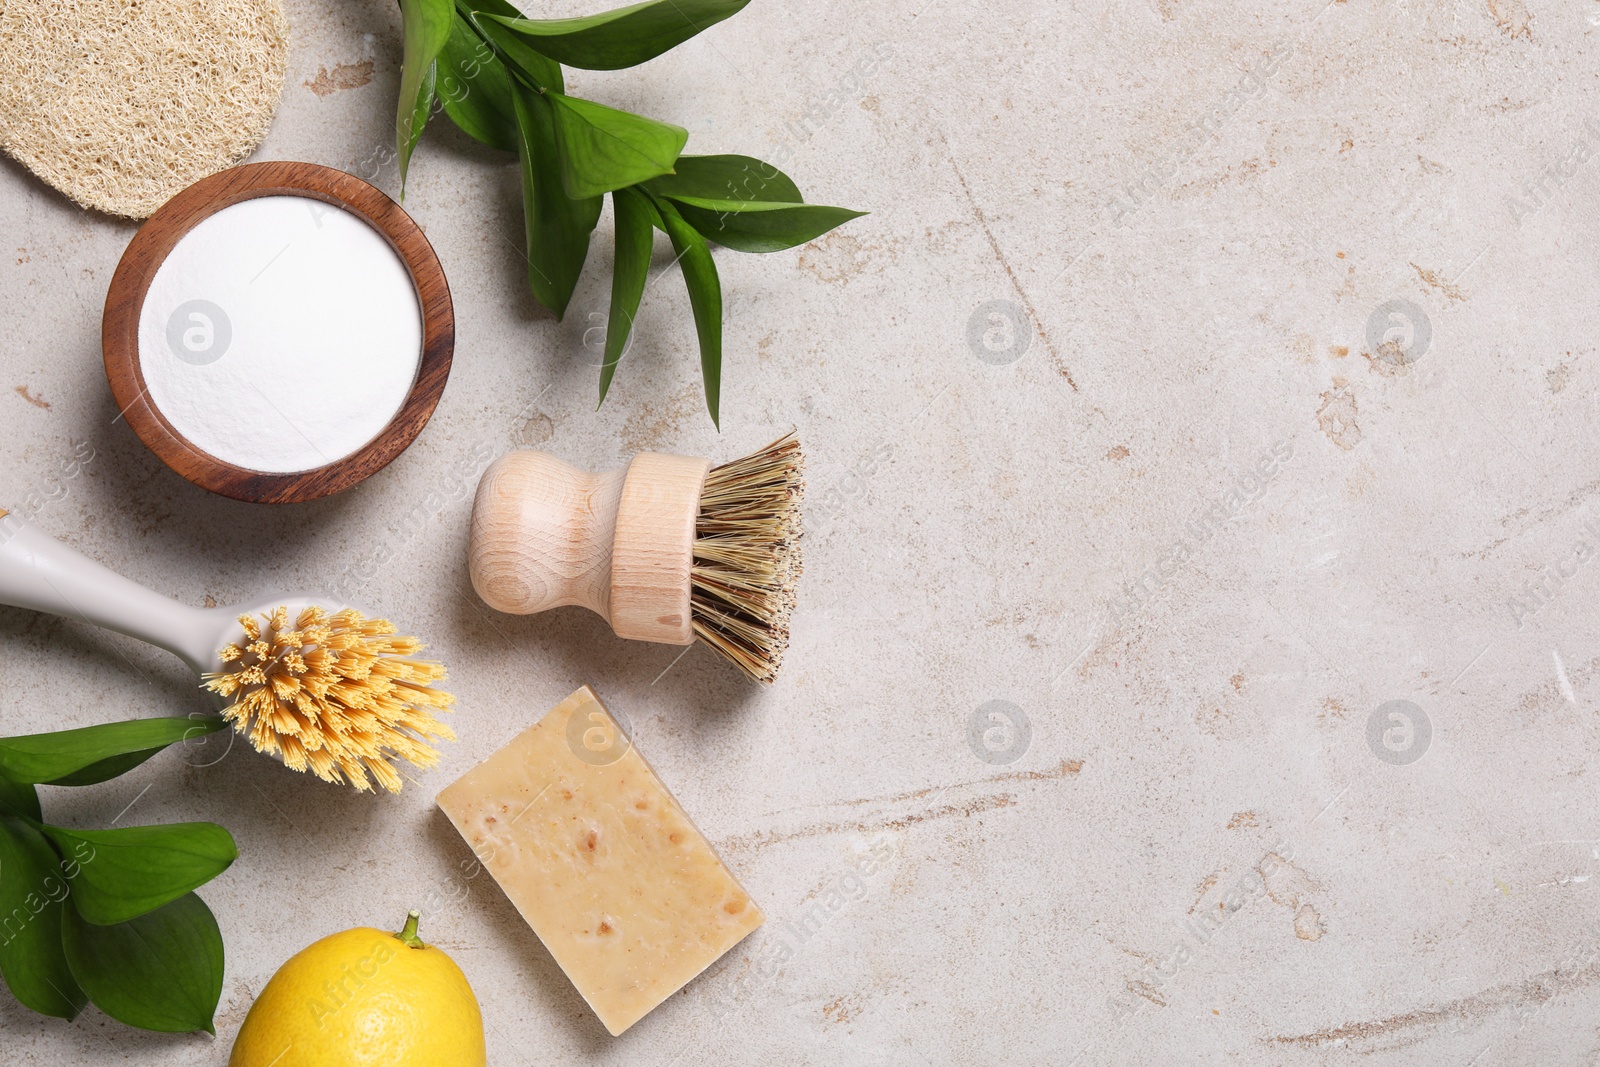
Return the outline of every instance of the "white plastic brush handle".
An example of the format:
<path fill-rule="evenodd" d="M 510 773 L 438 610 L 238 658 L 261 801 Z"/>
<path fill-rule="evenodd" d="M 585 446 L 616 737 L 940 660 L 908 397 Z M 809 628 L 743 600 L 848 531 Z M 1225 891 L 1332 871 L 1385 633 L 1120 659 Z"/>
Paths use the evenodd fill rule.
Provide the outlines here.
<path fill-rule="evenodd" d="M 165 649 L 182 658 L 196 673 L 217 669 L 217 652 L 233 618 L 231 609 L 203 609 L 186 606 L 149 590 L 75 552 L 17 516 L 0 510 L 0 603 L 89 622 Z"/>

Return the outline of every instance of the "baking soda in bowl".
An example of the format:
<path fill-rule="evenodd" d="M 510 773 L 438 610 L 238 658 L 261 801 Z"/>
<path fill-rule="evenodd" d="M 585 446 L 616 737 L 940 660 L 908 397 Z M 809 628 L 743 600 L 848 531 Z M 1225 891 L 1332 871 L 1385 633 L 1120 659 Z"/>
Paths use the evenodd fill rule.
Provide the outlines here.
<path fill-rule="evenodd" d="M 423 319 L 416 286 L 405 264 L 382 234 L 357 215 L 309 197 L 280 195 L 245 200 L 207 216 L 181 237 L 153 276 L 138 316 L 138 362 L 150 400 L 172 429 L 200 451 L 237 467 L 273 475 L 318 470 L 356 453 L 380 435 L 400 411 L 416 382 L 423 349 Z"/>

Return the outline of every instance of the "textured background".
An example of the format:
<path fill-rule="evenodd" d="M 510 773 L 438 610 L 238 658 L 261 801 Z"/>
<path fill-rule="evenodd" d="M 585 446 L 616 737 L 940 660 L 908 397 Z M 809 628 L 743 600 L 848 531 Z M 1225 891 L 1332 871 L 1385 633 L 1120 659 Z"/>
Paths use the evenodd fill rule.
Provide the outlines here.
<path fill-rule="evenodd" d="M 452 667 L 461 737 L 440 768 L 395 799 L 348 795 L 241 750 L 170 752 L 113 784 L 45 799 L 57 821 L 217 819 L 239 838 L 241 860 L 207 889 L 230 952 L 218 1039 L 131 1034 L 92 1011 L 73 1025 L 37 1019 L 0 996 L 0 1058 L 11 1064 L 219 1064 L 254 995 L 282 960 L 313 938 L 355 924 L 394 924 L 413 903 L 476 984 L 495 1063 L 1335 1063 L 1585 1063 L 1600 1057 L 1600 938 L 1594 918 L 1600 634 L 1595 312 L 1600 226 L 1600 6 L 1595 0 L 1363 0 L 796 4 L 766 0 L 659 61 L 627 73 L 574 75 L 577 92 L 689 126 L 692 151 L 782 156 L 810 199 L 874 212 L 800 252 L 717 257 L 729 293 L 723 434 L 703 414 L 687 303 L 662 246 L 636 345 L 604 410 L 594 414 L 595 354 L 583 341 L 607 301 L 608 220 L 566 323 L 536 311 L 522 281 L 515 166 L 440 123 L 423 139 L 407 200 L 450 273 L 460 324 L 455 373 L 433 423 L 403 459 L 356 491 L 310 506 L 262 510 L 206 495 L 165 470 L 116 418 L 97 355 L 99 307 L 132 227 L 79 211 L 8 162 L 0 168 L 0 497 L 88 554 L 188 603 L 347 583 L 357 601 L 425 636 Z M 626 644 L 576 609 L 525 620 L 494 615 L 467 588 L 463 555 L 471 487 L 486 458 L 529 444 L 599 469 L 646 448 L 731 458 L 794 424 L 811 454 L 808 564 L 787 672 L 772 690 L 752 689 L 706 651 Z M 460 877 L 467 851 L 430 803 L 435 791 L 585 681 L 634 722 L 637 742 L 769 914 L 769 925 L 620 1040 L 609 1039 L 492 883 Z M 291 0 L 290 88 L 260 158 L 310 159 L 398 185 L 387 145 L 399 56 L 397 13 L 371 0 Z M 200 707 L 182 669 L 162 654 L 75 624 L 0 608 L 0 728 L 17 732 Z M 871 847 L 890 856 L 871 878 L 850 879 L 853 855 Z"/>

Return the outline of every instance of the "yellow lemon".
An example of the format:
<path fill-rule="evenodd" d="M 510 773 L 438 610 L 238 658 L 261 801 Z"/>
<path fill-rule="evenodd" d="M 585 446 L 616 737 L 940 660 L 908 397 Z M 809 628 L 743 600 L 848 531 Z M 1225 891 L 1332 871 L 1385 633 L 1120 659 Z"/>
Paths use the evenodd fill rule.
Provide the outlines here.
<path fill-rule="evenodd" d="M 422 942 L 417 934 L 419 912 L 411 911 L 404 929 L 396 934 L 369 928 L 353 929 L 323 938 L 286 961 L 255 1001 L 235 1041 L 228 1067 L 477 1067 L 487 1065 L 481 1009 L 463 973 L 447 954 Z"/>

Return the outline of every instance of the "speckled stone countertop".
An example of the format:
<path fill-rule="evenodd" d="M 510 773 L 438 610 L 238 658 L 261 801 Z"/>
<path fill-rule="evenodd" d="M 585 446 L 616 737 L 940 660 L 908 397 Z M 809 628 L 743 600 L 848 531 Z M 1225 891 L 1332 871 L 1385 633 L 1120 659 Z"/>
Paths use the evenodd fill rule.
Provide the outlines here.
<path fill-rule="evenodd" d="M 0 994 L 0 1062 L 219 1065 L 254 996 L 288 954 L 338 928 L 393 924 L 414 903 L 477 988 L 495 1067 L 587 1064 L 1335 1063 L 1590 1064 L 1600 1052 L 1600 779 L 1590 772 L 1600 741 L 1600 492 L 1596 285 L 1600 280 L 1600 4 L 1593 0 L 1362 0 L 795 4 L 764 0 L 669 55 L 634 71 L 573 76 L 576 91 L 688 126 L 691 151 L 781 156 L 810 199 L 873 212 L 797 253 L 717 257 L 729 300 L 722 433 L 704 415 L 688 304 L 675 280 L 646 295 L 640 337 L 598 414 L 591 329 L 607 307 L 610 219 L 564 323 L 537 311 L 523 283 L 516 167 L 441 123 L 423 138 L 406 198 L 450 275 L 459 325 L 454 374 L 433 422 L 402 459 L 358 489 L 312 505 L 260 509 L 208 495 L 168 472 L 117 418 L 99 361 L 99 309 L 132 225 L 81 212 L 7 160 L 0 168 L 0 499 L 81 551 L 187 603 L 227 602 L 279 588 L 336 589 L 426 638 L 452 671 L 460 736 L 440 766 L 393 798 L 347 795 L 244 751 L 169 752 L 114 783 L 44 798 L 53 819 L 219 820 L 240 842 L 240 861 L 203 891 L 227 937 L 227 973 L 216 1038 L 132 1033 L 91 1010 L 73 1025 L 37 1018 Z M 731 459 L 795 425 L 810 455 L 807 566 L 788 667 L 774 688 L 754 689 L 707 651 L 629 644 L 576 608 L 522 619 L 489 612 L 467 586 L 464 550 L 472 486 L 494 455 L 532 445 L 598 470 L 645 448 Z M 497 888 L 461 874 L 470 854 L 432 803 L 434 793 L 584 682 L 633 722 L 636 742 L 769 916 L 768 925 L 619 1040 L 607 1035 Z M 305 159 L 399 186 L 388 145 L 399 58 L 398 13 L 369 0 L 292 0 L 289 89 L 259 159 Z M 159 652 L 73 623 L 0 608 L 0 731 L 14 733 L 195 709 L 201 700 L 180 664 Z"/>

